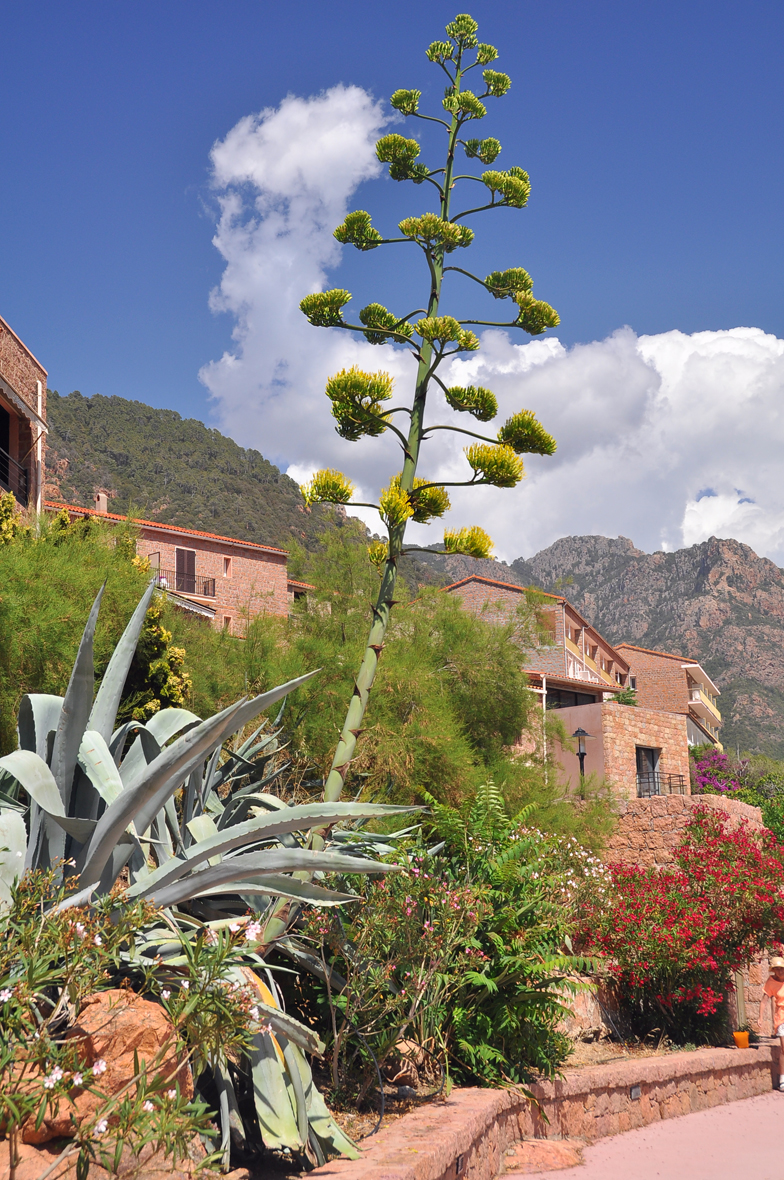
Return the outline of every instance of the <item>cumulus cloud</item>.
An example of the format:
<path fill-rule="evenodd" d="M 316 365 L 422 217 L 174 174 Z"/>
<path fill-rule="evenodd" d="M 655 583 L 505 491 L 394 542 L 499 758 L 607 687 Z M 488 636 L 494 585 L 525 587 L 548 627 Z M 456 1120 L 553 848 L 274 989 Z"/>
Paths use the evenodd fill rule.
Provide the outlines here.
<path fill-rule="evenodd" d="M 687 335 L 678 331 L 639 337 L 626 327 L 602 341 L 566 348 L 554 337 L 520 343 L 497 329 L 484 332 L 481 351 L 451 364 L 450 381 L 488 385 L 498 396 L 501 420 L 523 406 L 534 410 L 560 444 L 554 458 L 528 457 L 526 479 L 513 491 L 490 489 L 454 490 L 449 524 L 479 523 L 491 533 L 502 558 L 530 555 L 565 534 L 627 535 L 644 549 L 671 549 L 716 535 L 737 538 L 784 565 L 784 488 L 780 474 L 784 432 L 784 341 L 752 327 Z M 391 436 L 350 445 L 337 437 L 323 390 L 327 375 L 348 364 L 391 371 L 401 391 L 409 390 L 414 367 L 406 354 L 390 347 L 375 348 L 342 332 L 312 329 L 297 308 L 302 294 L 340 283 L 339 250 L 331 232 L 347 212 L 356 187 L 380 174 L 372 147 L 384 122 L 379 106 L 359 87 L 337 87 L 309 100 L 290 96 L 278 107 L 241 120 L 212 151 L 213 179 L 221 209 L 214 242 L 227 263 L 211 306 L 235 316 L 234 348 L 200 374 L 214 398 L 221 427 L 243 444 L 254 446 L 302 480 L 317 466 L 337 466 L 358 482 L 361 498 L 371 498 L 399 465 L 399 453 Z M 464 439 L 445 431 L 432 436 L 423 450 L 422 467 L 428 477 L 446 480 L 465 478 Z M 436 392 L 430 412 L 447 423 L 456 419 Z M 416 525 L 411 537 L 423 544 L 437 539 L 437 532 Z"/>

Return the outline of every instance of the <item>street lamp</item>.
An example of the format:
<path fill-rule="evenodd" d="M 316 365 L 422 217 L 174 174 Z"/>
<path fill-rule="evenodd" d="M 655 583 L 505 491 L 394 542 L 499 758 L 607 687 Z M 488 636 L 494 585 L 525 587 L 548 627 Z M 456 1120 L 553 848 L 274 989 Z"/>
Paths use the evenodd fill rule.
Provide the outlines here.
<path fill-rule="evenodd" d="M 591 740 L 592 736 L 580 727 L 573 733 L 572 737 L 577 739 L 578 744 L 577 749 L 577 756 L 579 760 L 580 768 L 580 777 L 584 780 L 584 762 L 587 751 L 586 746 L 586 740 Z"/>

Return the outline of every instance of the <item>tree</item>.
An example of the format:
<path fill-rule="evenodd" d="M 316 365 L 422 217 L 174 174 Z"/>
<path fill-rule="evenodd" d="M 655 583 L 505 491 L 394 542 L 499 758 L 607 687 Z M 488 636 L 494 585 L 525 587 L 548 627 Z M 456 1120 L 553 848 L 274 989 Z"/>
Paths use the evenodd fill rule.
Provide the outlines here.
<path fill-rule="evenodd" d="M 482 279 L 459 266 L 447 264 L 447 256 L 471 246 L 474 236 L 464 219 L 485 210 L 525 208 L 530 192 L 529 176 L 519 167 L 487 170 L 478 175 L 456 173 L 456 152 L 461 146 L 468 160 L 491 166 L 502 150 L 497 138 L 462 138 L 465 127 L 487 115 L 483 99 L 504 97 L 512 84 L 509 76 L 488 67 L 499 55 L 494 47 L 477 41 L 478 23 L 464 13 L 446 26 L 447 40 L 430 44 L 427 58 L 447 74 L 448 83 L 442 105 L 447 119 L 419 112 L 420 91 L 400 89 L 391 96 L 391 106 L 403 116 L 426 120 L 443 128 L 447 138 L 445 163 L 434 170 L 417 161 L 421 150 L 418 140 L 395 133 L 383 136 L 376 145 L 377 159 L 388 164 L 391 178 L 436 189 L 438 211 L 405 218 L 399 223 L 400 237 L 383 238 L 366 211 L 354 210 L 334 232 L 338 241 L 364 252 L 391 244 L 417 245 L 425 259 L 428 283 L 426 305 L 399 317 L 377 302 L 359 311 L 359 325 L 344 321 L 342 310 L 352 297 L 342 288 L 307 295 L 299 306 L 312 325 L 362 333 L 371 345 L 398 345 L 409 350 L 417 366 L 412 403 L 387 407 L 392 395 L 393 380 L 387 372 L 366 373 L 355 366 L 330 377 L 326 389 L 340 436 L 350 441 L 391 431 L 398 438 L 403 456 L 402 468 L 382 491 L 376 507 L 387 529 L 387 542 L 375 541 L 368 552 L 382 577 L 368 639 L 325 789 L 325 799 L 333 801 L 341 797 L 347 768 L 353 759 L 394 603 L 398 561 L 404 553 L 407 521 L 424 523 L 444 515 L 450 506 L 447 488 L 417 474 L 422 442 L 437 430 L 456 431 L 473 440 L 464 450 L 472 477 L 449 485 L 514 487 L 524 475 L 522 454 L 551 455 L 557 446 L 530 410 L 522 410 L 508 419 L 493 438 L 451 423 L 426 425 L 427 396 L 433 383 L 441 389 L 451 410 L 485 423 L 495 419 L 498 408 L 494 393 L 482 387 L 448 387 L 437 372 L 449 357 L 480 349 L 478 337 L 466 325 L 517 328 L 537 336 L 560 322 L 555 310 L 532 295 L 532 278 L 521 266 L 493 272 Z M 519 310 L 512 321 L 462 320 L 441 312 L 442 286 L 447 271 L 467 277 L 496 299 L 511 299 Z M 354 486 L 340 471 L 329 469 L 318 471 L 303 491 L 308 503 L 352 503 Z M 444 531 L 444 552 L 488 557 L 493 543 L 482 529 L 475 527 Z M 484 185 L 478 204 L 452 214 L 453 195 L 463 183 Z M 481 66 L 485 89 L 479 96 L 464 87 L 466 74 Z M 407 431 L 393 424 L 395 413 L 408 418 Z"/>

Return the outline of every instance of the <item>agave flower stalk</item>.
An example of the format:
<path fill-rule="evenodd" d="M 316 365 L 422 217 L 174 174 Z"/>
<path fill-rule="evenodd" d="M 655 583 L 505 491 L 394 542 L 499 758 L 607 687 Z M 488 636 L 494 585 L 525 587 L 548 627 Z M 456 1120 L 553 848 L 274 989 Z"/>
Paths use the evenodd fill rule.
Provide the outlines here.
<path fill-rule="evenodd" d="M 437 372 L 449 357 L 479 349 L 479 340 L 467 324 L 517 328 L 535 336 L 560 323 L 556 311 L 533 296 L 531 276 L 521 266 L 493 272 L 484 279 L 459 266 L 447 265 L 447 255 L 469 248 L 475 235 L 463 220 L 482 211 L 525 207 L 530 190 L 529 176 L 520 167 L 463 175 L 456 172 L 458 148 L 462 147 L 468 160 L 492 165 L 502 149 L 496 138 L 462 138 L 466 125 L 487 115 L 485 100 L 505 96 L 512 82 L 508 76 L 488 67 L 499 55 L 494 47 L 478 42 L 477 21 L 461 14 L 446 26 L 447 40 L 431 43 L 426 56 L 446 74 L 448 83 L 438 116 L 419 112 L 421 91 L 400 89 L 391 96 L 391 106 L 405 117 L 424 119 L 440 127 L 447 138 L 443 165 L 432 169 L 417 160 L 421 150 L 418 140 L 398 134 L 385 135 L 376 145 L 377 159 L 388 164 L 391 178 L 436 190 L 438 211 L 402 219 L 399 237 L 383 237 L 366 211 L 352 211 L 335 231 L 336 240 L 365 252 L 390 244 L 418 245 L 427 266 L 428 291 L 424 306 L 399 317 L 376 302 L 359 311 L 359 325 L 345 321 L 341 312 L 352 296 L 340 288 L 304 297 L 300 308 L 314 326 L 361 332 L 371 345 L 395 344 L 410 350 L 417 367 L 411 404 L 387 407 L 394 383 L 386 372 L 365 373 L 355 367 L 332 376 L 326 388 L 339 434 L 350 441 L 390 431 L 399 439 L 403 464 L 375 504 L 386 527 L 388 541 L 372 543 L 368 554 L 379 570 L 381 582 L 366 647 L 324 792 L 325 802 L 340 799 L 361 730 L 393 606 L 399 557 L 415 547 L 404 548 L 408 520 L 420 523 L 442 516 L 451 507 L 445 486 L 417 476 L 423 443 L 436 430 L 456 431 L 475 441 L 464 450 L 472 475 L 450 486 L 515 486 L 524 475 L 521 453 L 553 454 L 556 442 L 526 409 L 510 417 L 493 438 L 451 423 L 426 425 L 427 396 L 434 385 L 443 392 L 448 406 L 458 414 L 471 414 L 479 423 L 493 420 L 499 407 L 492 391 L 476 387 L 448 387 Z M 462 319 L 442 314 L 442 288 L 447 271 L 467 277 L 495 299 L 511 299 L 518 308 L 513 320 Z M 306 501 L 353 504 L 353 485 L 339 471 L 319 471 L 303 489 Z M 493 542 L 476 526 L 445 531 L 443 552 L 489 557 Z M 482 196 L 457 214 L 452 211 L 456 193 L 478 182 Z M 466 87 L 468 73 L 481 66 L 484 91 L 478 95 Z M 397 413 L 408 419 L 407 429 L 399 428 L 392 419 Z"/>

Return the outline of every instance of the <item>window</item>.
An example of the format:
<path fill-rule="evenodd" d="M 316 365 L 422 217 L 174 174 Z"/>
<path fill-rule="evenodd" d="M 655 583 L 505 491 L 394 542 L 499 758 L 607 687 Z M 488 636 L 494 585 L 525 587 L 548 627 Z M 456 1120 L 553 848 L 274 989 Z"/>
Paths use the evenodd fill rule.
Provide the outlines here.
<path fill-rule="evenodd" d="M 223 578 L 230 578 L 232 571 L 232 561 L 231 557 L 223 557 Z"/>
<path fill-rule="evenodd" d="M 195 566 L 195 558 L 196 554 L 194 550 L 175 548 L 175 589 L 179 592 L 194 594 L 196 589 Z"/>
<path fill-rule="evenodd" d="M 630 675 L 629 680 L 630 687 L 635 691 L 637 687 L 636 677 Z"/>
<path fill-rule="evenodd" d="M 591 694 L 558 689 L 548 689 L 546 696 L 546 709 L 556 709 L 596 703 L 597 697 Z"/>
<path fill-rule="evenodd" d="M 160 570 L 160 552 L 155 552 L 148 554 L 147 559 L 152 570 Z"/>
<path fill-rule="evenodd" d="M 231 634 L 232 626 L 232 620 L 231 616 L 223 616 L 223 630 Z"/>
<path fill-rule="evenodd" d="M 616 670 L 615 674 L 615 678 L 617 683 L 622 686 L 625 684 L 626 676 Z"/>

